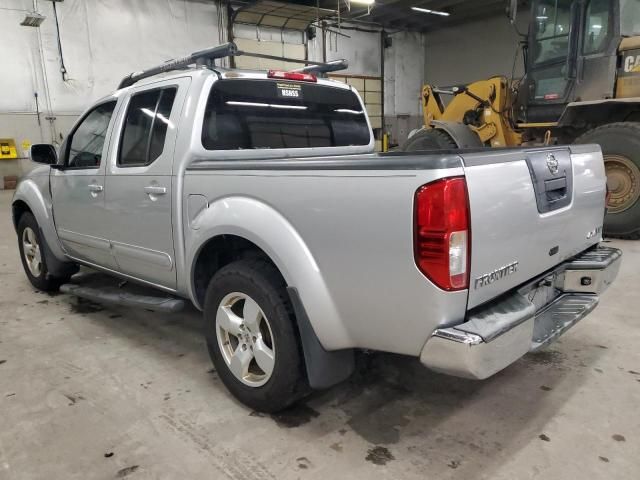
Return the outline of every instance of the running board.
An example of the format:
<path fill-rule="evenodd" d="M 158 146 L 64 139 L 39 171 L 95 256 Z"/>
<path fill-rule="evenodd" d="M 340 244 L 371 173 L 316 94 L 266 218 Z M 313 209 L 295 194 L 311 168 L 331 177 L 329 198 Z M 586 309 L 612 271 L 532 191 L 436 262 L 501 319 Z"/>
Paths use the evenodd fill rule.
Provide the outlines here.
<path fill-rule="evenodd" d="M 158 312 L 173 313 L 178 312 L 184 309 L 185 304 L 184 300 L 175 297 L 146 295 L 128 292 L 122 288 L 107 286 L 98 288 L 68 283 L 60 286 L 60 292 L 66 293 L 92 301 L 99 303 L 105 303 L 128 307 L 141 308 Z"/>

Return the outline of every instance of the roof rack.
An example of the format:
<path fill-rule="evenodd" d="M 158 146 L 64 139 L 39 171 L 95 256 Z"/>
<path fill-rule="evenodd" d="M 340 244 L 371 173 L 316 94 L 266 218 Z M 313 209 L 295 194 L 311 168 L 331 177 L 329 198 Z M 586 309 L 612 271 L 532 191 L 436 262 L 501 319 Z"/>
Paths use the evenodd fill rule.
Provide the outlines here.
<path fill-rule="evenodd" d="M 193 64 L 200 65 L 212 66 L 215 59 L 236 55 L 238 51 L 237 46 L 232 41 L 215 47 L 195 52 L 185 57 L 168 61 L 158 66 L 138 72 L 132 73 L 121 80 L 118 89 L 124 88 L 130 86 L 143 79 L 165 72 L 181 69 Z"/>
<path fill-rule="evenodd" d="M 158 66 L 154 67 L 138 72 L 133 72 L 122 79 L 117 89 L 124 88 L 130 86 L 143 79 L 165 72 L 182 69 L 192 65 L 202 65 L 213 68 L 215 59 L 241 55 L 260 58 L 283 61 L 293 63 L 302 63 L 308 65 L 300 69 L 294 70 L 295 72 L 319 74 L 346 69 L 349 66 L 347 60 L 338 60 L 326 63 L 283 57 L 240 51 L 234 42 L 231 42 L 196 52 L 184 57 L 168 61 Z"/>
<path fill-rule="evenodd" d="M 295 72 L 315 74 L 324 74 L 330 72 L 342 70 L 348 68 L 348 61 L 344 59 L 339 60 L 331 61 L 332 62 L 312 64 L 302 68 L 294 70 Z"/>

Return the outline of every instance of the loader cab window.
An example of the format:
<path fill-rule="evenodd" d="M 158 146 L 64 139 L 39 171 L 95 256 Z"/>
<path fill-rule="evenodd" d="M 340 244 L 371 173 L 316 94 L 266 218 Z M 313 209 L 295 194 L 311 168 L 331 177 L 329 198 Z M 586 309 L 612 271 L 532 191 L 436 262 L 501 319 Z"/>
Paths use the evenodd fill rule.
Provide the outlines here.
<path fill-rule="evenodd" d="M 532 26 L 533 30 L 533 43 L 532 47 L 533 61 L 534 65 L 567 59 L 569 51 L 569 37 L 571 26 L 571 5 L 574 0 L 541 0 L 535 3 L 534 8 L 535 18 Z"/>
<path fill-rule="evenodd" d="M 621 32 L 622 36 L 633 36 L 640 35 L 640 0 L 621 0 L 621 7 L 620 11 L 621 15 Z"/>
<path fill-rule="evenodd" d="M 530 35 L 529 79 L 534 87 L 531 91 L 529 101 L 540 104 L 559 103 L 564 101 L 568 90 L 569 80 L 568 62 L 570 53 L 570 39 L 574 23 L 573 18 L 575 10 L 572 6 L 577 0 L 538 0 L 533 2 Z"/>
<path fill-rule="evenodd" d="M 611 2 L 608 0 L 591 0 L 588 4 L 586 13 L 584 37 L 583 42 L 583 54 L 588 55 L 602 52 L 606 49 L 609 37 L 610 27 L 610 18 Z"/>

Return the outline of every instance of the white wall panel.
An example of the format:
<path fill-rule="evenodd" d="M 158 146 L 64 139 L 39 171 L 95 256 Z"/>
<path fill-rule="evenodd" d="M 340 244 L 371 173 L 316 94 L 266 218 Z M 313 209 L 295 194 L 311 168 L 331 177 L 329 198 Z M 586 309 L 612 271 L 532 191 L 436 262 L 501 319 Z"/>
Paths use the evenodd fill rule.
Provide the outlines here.
<path fill-rule="evenodd" d="M 471 82 L 497 75 L 510 76 L 517 46 L 520 39 L 504 14 L 494 17 L 432 32 L 425 35 L 426 39 L 426 51 L 425 78 L 430 83 L 442 86 Z M 525 32 L 529 12 L 522 10 L 518 17 L 520 31 Z M 515 76 L 521 76 L 523 72 L 522 56 L 520 55 L 516 64 Z"/>
<path fill-rule="evenodd" d="M 33 111 L 33 90 L 38 91 L 43 102 L 45 97 L 39 48 L 41 44 L 52 110 L 59 112 L 79 112 L 96 99 L 114 90 L 122 77 L 129 73 L 218 43 L 217 19 L 215 3 L 189 0 L 66 0 L 57 4 L 64 57 L 68 75 L 67 81 L 62 81 L 55 31 L 52 3 L 48 1 L 38 1 L 38 10 L 47 17 L 40 29 L 20 26 L 24 13 L 6 10 L 0 10 L 0 57 L 11 69 L 5 69 L 0 80 L 0 111 Z M 32 2 L 28 0 L 3 0 L 2 7 L 30 10 Z M 38 77 L 38 85 L 33 81 Z"/>
<path fill-rule="evenodd" d="M 421 92 L 424 81 L 424 62 L 425 52 L 423 35 L 413 32 L 401 32 L 391 36 L 393 45 L 385 50 L 385 116 L 407 115 L 412 116 L 421 115 Z"/>
<path fill-rule="evenodd" d="M 359 75 L 379 76 L 381 74 L 380 67 L 380 34 L 343 29 L 340 31 L 351 38 L 333 34 L 328 32 L 326 50 L 327 61 L 342 59 L 346 59 L 349 63 L 349 67 L 345 72 L 350 74 Z M 322 61 L 322 33 L 320 29 L 317 29 L 317 35 L 313 40 L 309 42 L 309 58 L 318 61 Z M 338 30 L 337 26 L 332 29 Z"/>

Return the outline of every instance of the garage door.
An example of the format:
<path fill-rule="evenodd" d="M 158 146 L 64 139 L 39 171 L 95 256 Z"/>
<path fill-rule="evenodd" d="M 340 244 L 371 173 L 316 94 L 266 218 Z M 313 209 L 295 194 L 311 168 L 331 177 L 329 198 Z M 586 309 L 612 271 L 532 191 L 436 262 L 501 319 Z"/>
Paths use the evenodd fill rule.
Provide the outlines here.
<path fill-rule="evenodd" d="M 254 53 L 305 60 L 305 46 L 302 44 L 289 43 L 278 41 L 259 41 L 251 39 L 239 38 L 236 35 L 235 42 L 240 50 Z M 303 64 L 245 56 L 239 56 L 235 58 L 236 68 L 245 69 L 253 69 L 266 70 L 270 69 L 287 70 L 301 68 Z"/>

